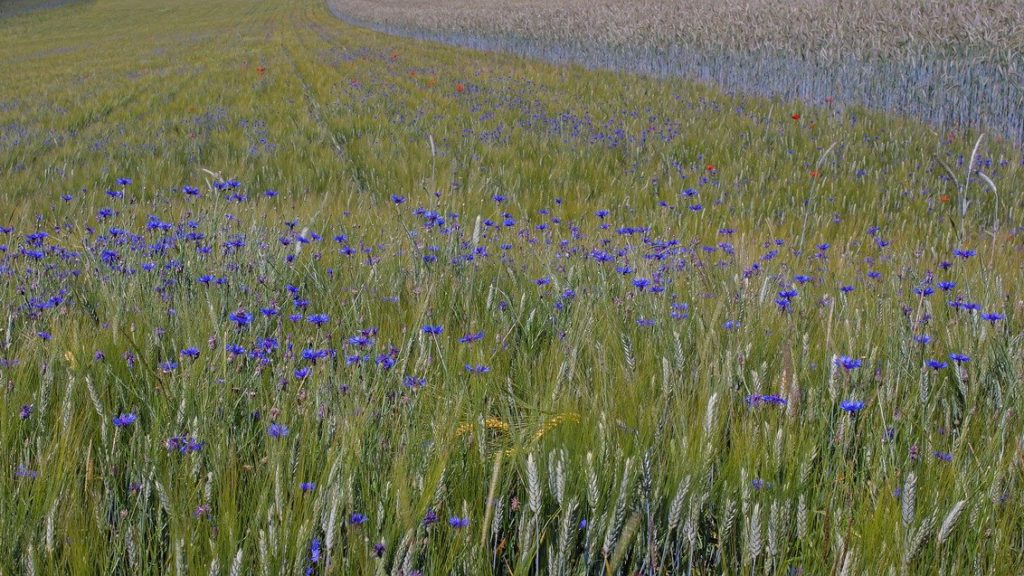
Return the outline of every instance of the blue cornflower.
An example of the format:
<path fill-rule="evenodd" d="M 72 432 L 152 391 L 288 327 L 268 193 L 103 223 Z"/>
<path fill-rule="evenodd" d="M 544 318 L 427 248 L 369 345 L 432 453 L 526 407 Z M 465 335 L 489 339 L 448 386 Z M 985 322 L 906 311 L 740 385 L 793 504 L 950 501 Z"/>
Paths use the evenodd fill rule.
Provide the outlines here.
<path fill-rule="evenodd" d="M 945 462 L 952 462 L 953 458 L 952 454 L 948 452 L 936 451 L 932 454 L 937 458 Z"/>
<path fill-rule="evenodd" d="M 308 366 L 294 370 L 294 377 L 298 380 L 303 380 L 309 376 L 312 369 Z"/>
<path fill-rule="evenodd" d="M 862 360 L 849 357 L 850 356 L 840 356 L 834 360 L 834 364 L 838 367 L 840 367 L 848 371 L 858 368 L 862 366 Z"/>
<path fill-rule="evenodd" d="M 368 336 L 362 334 L 349 338 L 348 343 L 355 346 L 360 347 L 368 347 L 374 343 L 374 339 Z"/>
<path fill-rule="evenodd" d="M 967 259 L 976 255 L 976 250 L 954 249 L 953 251 L 953 255 L 962 259 Z"/>
<path fill-rule="evenodd" d="M 180 356 L 194 359 L 198 358 L 200 354 L 198 348 L 194 347 L 188 347 L 180 350 Z"/>
<path fill-rule="evenodd" d="M 394 193 L 391 197 L 392 202 L 397 205 L 404 203 L 407 199 L 403 196 L 395 194 Z"/>
<path fill-rule="evenodd" d="M 312 482 L 302 482 L 300 485 L 300 490 L 303 492 L 310 492 L 315 490 L 316 484 Z"/>
<path fill-rule="evenodd" d="M 268 435 L 273 438 L 281 438 L 285 437 L 289 435 L 289 431 L 288 427 L 282 424 L 278 423 L 272 423 L 268 428 Z"/>
<path fill-rule="evenodd" d="M 840 403 L 840 408 L 845 411 L 851 414 L 855 414 L 864 408 L 865 404 L 863 401 L 845 400 Z"/>
<path fill-rule="evenodd" d="M 356 512 L 351 515 L 349 519 L 349 525 L 362 525 L 368 520 L 367 516 L 361 513 Z"/>
<path fill-rule="evenodd" d="M 319 562 L 321 553 L 321 546 L 319 538 L 313 537 L 310 548 L 310 561 L 312 564 L 316 564 Z"/>
<path fill-rule="evenodd" d="M 928 359 L 925 363 L 927 367 L 928 367 L 934 370 L 938 370 L 946 368 L 948 364 L 945 362 L 933 359 Z"/>
<path fill-rule="evenodd" d="M 427 510 L 427 511 L 422 521 L 422 526 L 426 527 L 439 521 L 438 514 L 431 508 Z"/>
<path fill-rule="evenodd" d="M 468 527 L 470 523 L 469 518 L 461 518 L 456 516 L 452 516 L 449 520 L 449 525 L 456 529 L 460 529 Z"/>
<path fill-rule="evenodd" d="M 240 309 L 229 314 L 229 319 L 237 324 L 238 329 L 251 323 L 253 319 L 253 315 L 243 309 Z"/>
<path fill-rule="evenodd" d="M 307 321 L 313 324 L 318 327 L 321 327 L 328 322 L 330 319 L 329 315 L 325 314 L 312 314 L 306 317 Z"/>
<path fill-rule="evenodd" d="M 484 331 L 480 331 L 475 333 L 468 333 L 463 336 L 458 341 L 463 344 L 475 342 L 481 340 L 484 336 Z"/>
<path fill-rule="evenodd" d="M 645 289 L 650 285 L 650 281 L 648 278 L 640 277 L 634 277 L 632 281 L 633 286 L 637 288 L 641 291 Z"/>
<path fill-rule="evenodd" d="M 117 179 L 117 184 L 123 186 L 127 186 L 132 184 L 132 180 L 129 178 L 122 177 Z"/>
<path fill-rule="evenodd" d="M 403 380 L 403 385 L 410 389 L 417 390 L 421 388 L 426 385 L 426 377 L 419 377 L 412 375 L 406 375 Z"/>
<path fill-rule="evenodd" d="M 916 342 L 923 345 L 926 345 L 931 342 L 931 337 L 925 333 L 920 335 L 915 335 L 913 339 Z"/>
<path fill-rule="evenodd" d="M 746 402 L 749 406 L 754 407 L 763 404 L 767 404 L 780 406 L 784 406 L 788 404 L 787 400 L 777 395 L 765 395 L 756 394 L 747 396 Z"/>
<path fill-rule="evenodd" d="M 443 333 L 443 326 L 439 325 L 431 325 L 427 324 L 422 327 L 423 333 L 431 335 L 439 335 Z"/>
<path fill-rule="evenodd" d="M 991 323 L 994 324 L 999 321 L 1005 319 L 1005 317 L 1003 314 L 995 313 L 983 313 L 981 316 L 982 319 Z"/>
<path fill-rule="evenodd" d="M 958 364 L 968 363 L 972 359 L 968 356 L 963 354 L 957 353 L 952 353 L 948 355 L 952 361 Z"/>
<path fill-rule="evenodd" d="M 937 284 L 939 288 L 944 291 L 949 291 L 956 287 L 956 283 L 952 281 L 941 281 Z"/>
<path fill-rule="evenodd" d="M 130 413 L 123 413 L 113 418 L 113 422 L 114 426 L 120 428 L 129 426 L 137 420 L 137 415 L 134 413 L 128 412 Z"/>
<path fill-rule="evenodd" d="M 28 478 L 33 479 L 38 477 L 38 472 L 30 469 L 23 465 L 19 465 L 15 472 L 15 477 Z"/>

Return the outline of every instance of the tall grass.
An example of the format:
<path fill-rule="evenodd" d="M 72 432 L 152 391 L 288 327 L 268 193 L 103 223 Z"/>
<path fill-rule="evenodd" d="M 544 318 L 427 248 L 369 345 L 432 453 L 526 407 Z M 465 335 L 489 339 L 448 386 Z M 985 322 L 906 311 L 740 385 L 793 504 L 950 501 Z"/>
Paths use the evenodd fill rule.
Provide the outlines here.
<path fill-rule="evenodd" d="M 28 574 L 348 574 L 1017 573 L 1022 566 L 1021 446 L 1021 155 L 1003 141 L 971 132 L 949 139 L 921 124 L 855 108 L 835 110 L 724 93 L 683 81 L 563 67 L 390 37 L 344 25 L 314 0 L 150 3 L 139 0 L 108 0 L 0 22 L 0 374 L 0 451 L 0 570 Z"/>
<path fill-rule="evenodd" d="M 837 3 L 818 0 L 734 2 L 700 1 L 674 2 L 665 1 L 601 3 L 565 0 L 558 2 L 475 0 L 328 0 L 336 15 L 350 22 L 394 34 L 429 39 L 479 49 L 505 51 L 524 56 L 657 75 L 680 76 L 713 83 L 729 91 L 800 100 L 824 106 L 857 104 L 898 114 L 913 116 L 938 127 L 957 130 L 982 126 L 1019 143 L 1024 139 L 1024 45 L 1024 17 L 1020 3 L 1012 1 L 928 2 L 913 0 Z"/>

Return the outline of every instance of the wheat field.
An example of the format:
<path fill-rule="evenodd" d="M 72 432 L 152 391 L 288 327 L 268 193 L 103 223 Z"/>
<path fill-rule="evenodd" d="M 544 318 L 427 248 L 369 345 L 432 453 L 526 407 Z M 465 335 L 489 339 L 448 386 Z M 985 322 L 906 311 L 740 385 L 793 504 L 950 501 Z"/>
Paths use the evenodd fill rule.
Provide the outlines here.
<path fill-rule="evenodd" d="M 827 2 L 820 0 L 691 1 L 649 0 L 638 2 L 447 0 L 327 0 L 333 11 L 347 21 L 389 33 L 591 67 L 676 76 L 714 83 L 726 90 L 817 104 L 855 104 L 923 120 L 935 126 L 986 127 L 1020 143 L 1024 138 L 1024 5 L 1015 0 L 952 2 L 929 0 L 872 0 L 860 2 Z"/>
<path fill-rule="evenodd" d="M 0 574 L 388 574 L 392 575 L 1013 574 L 1024 572 L 1022 372 L 1024 261 L 1021 148 L 997 131 L 937 126 L 850 103 L 830 105 L 730 93 L 684 78 L 563 65 L 394 36 L 347 24 L 319 0 L 186 0 L 158 5 L 142 0 L 100 0 L 0 19 L 0 519 Z"/>

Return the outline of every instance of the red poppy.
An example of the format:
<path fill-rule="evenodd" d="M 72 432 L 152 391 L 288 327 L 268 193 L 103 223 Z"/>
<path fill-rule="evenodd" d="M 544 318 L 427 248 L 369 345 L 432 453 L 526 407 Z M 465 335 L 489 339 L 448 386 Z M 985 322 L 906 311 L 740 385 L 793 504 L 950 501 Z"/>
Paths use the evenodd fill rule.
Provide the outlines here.
<path fill-rule="evenodd" d="M 390 55 L 390 60 L 393 62 L 398 60 L 398 55 L 397 51 L 393 51 Z"/>
<path fill-rule="evenodd" d="M 256 69 L 257 73 L 261 75 L 263 75 L 266 71 L 266 67 L 264 66 L 258 66 Z"/>
<path fill-rule="evenodd" d="M 465 89 L 464 85 L 461 83 L 457 83 L 455 87 L 456 92 L 460 94 L 464 93 Z"/>
<path fill-rule="evenodd" d="M 795 113 L 791 116 L 794 121 L 799 121 L 801 117 L 802 116 L 798 113 Z"/>
<path fill-rule="evenodd" d="M 810 177 L 812 178 L 816 178 L 820 176 L 820 175 L 819 171 L 815 170 L 812 170 L 810 173 Z"/>
<path fill-rule="evenodd" d="M 706 171 L 711 172 L 715 171 L 716 169 L 714 165 L 710 164 L 709 163 L 706 167 Z"/>
<path fill-rule="evenodd" d="M 938 198 L 940 202 L 944 203 L 948 203 L 950 200 L 950 195 L 948 194 L 943 194 L 938 197 Z"/>

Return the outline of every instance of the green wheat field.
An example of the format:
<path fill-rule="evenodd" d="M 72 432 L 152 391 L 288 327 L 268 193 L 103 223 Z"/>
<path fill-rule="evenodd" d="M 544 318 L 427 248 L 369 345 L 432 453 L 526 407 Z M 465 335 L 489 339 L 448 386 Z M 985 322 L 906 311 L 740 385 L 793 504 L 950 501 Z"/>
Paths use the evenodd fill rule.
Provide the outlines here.
<path fill-rule="evenodd" d="M 740 95 L 679 77 L 586 68 L 393 36 L 348 24 L 321 0 L 97 0 L 29 11 L 19 1 L 0 28 L 0 575 L 25 574 L 754 575 L 1021 574 L 1024 570 L 1024 295 L 1024 163 L 1021 146 L 1005 129 L 930 123 L 827 96 L 803 101 Z"/>

